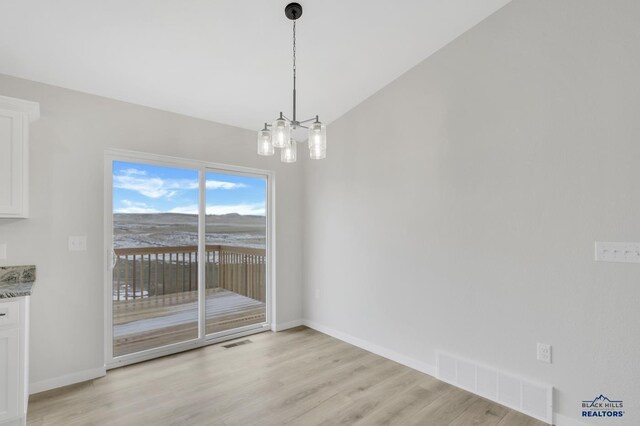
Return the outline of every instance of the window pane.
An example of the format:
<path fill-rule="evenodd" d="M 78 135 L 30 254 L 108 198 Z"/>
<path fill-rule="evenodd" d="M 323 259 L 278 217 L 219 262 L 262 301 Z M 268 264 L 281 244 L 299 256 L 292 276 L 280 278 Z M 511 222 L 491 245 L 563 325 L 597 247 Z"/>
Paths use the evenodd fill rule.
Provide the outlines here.
<path fill-rule="evenodd" d="M 113 356 L 115 357 L 198 338 L 198 268 L 197 263 L 199 186 L 198 171 L 178 168 L 115 161 L 113 165 L 113 232 L 114 250 L 117 261 L 113 270 Z"/>
<path fill-rule="evenodd" d="M 206 176 L 206 297 L 206 334 L 225 331 L 240 327 L 266 322 L 266 238 L 267 234 L 266 199 L 267 180 L 263 177 L 250 177 L 224 173 L 208 172 Z"/>

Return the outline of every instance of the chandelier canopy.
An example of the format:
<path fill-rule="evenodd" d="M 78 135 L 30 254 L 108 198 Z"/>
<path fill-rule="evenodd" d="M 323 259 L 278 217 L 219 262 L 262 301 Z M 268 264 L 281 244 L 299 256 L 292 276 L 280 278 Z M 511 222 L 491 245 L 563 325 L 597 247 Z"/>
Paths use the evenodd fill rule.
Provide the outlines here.
<path fill-rule="evenodd" d="M 296 21 L 302 16 L 302 6 L 298 3 L 290 3 L 285 8 L 285 16 L 293 22 L 293 114 L 292 119 L 287 118 L 281 111 L 278 118 L 270 124 L 265 122 L 263 129 L 258 132 L 257 150 L 259 155 L 268 156 L 275 154 L 275 148 L 281 149 L 281 161 L 287 163 L 295 162 L 297 158 L 297 150 L 296 146 L 298 142 L 304 142 L 304 140 L 298 141 L 293 136 L 293 132 L 299 128 L 308 129 L 308 146 L 311 159 L 322 159 L 326 157 L 326 126 L 320 122 L 318 116 L 306 120 L 298 121 L 296 110 L 296 79 L 297 75 L 296 62 Z"/>

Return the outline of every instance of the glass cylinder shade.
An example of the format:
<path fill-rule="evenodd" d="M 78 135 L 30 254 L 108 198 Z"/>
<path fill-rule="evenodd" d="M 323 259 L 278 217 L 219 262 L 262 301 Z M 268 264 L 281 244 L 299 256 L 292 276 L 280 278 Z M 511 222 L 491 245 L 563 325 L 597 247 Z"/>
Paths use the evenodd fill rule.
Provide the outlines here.
<path fill-rule="evenodd" d="M 281 152 L 281 161 L 285 163 L 292 163 L 296 161 L 297 157 L 297 146 L 296 148 L 297 143 L 295 141 L 291 140 L 290 141 L 289 145 L 282 149 Z"/>
<path fill-rule="evenodd" d="M 274 147 L 272 143 L 271 134 L 269 130 L 266 129 L 259 131 L 258 135 L 257 146 L 258 155 L 269 156 L 274 154 Z"/>
<path fill-rule="evenodd" d="M 291 130 L 289 122 L 286 120 L 281 118 L 274 121 L 272 125 L 272 143 L 274 147 L 279 148 L 285 148 L 289 143 L 291 136 Z"/>
<path fill-rule="evenodd" d="M 310 153 L 310 159 L 322 159 L 326 157 L 326 126 L 319 122 L 315 122 L 310 125 L 309 130 L 309 137 L 308 142 Z"/>

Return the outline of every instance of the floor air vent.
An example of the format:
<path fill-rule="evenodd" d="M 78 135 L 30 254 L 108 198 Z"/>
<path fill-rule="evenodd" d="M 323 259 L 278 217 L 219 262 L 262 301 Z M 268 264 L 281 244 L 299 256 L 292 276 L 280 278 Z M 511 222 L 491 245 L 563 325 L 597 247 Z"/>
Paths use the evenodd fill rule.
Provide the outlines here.
<path fill-rule="evenodd" d="M 444 353 L 438 353 L 438 360 L 437 377 L 444 381 L 529 415 L 550 424 L 552 423 L 553 403 L 553 390 L 551 386 L 530 381 L 468 360 L 464 360 Z"/>
<path fill-rule="evenodd" d="M 243 345 L 248 344 L 253 342 L 247 338 L 246 340 L 244 340 L 232 343 L 225 345 L 222 346 L 226 349 L 227 349 Z"/>

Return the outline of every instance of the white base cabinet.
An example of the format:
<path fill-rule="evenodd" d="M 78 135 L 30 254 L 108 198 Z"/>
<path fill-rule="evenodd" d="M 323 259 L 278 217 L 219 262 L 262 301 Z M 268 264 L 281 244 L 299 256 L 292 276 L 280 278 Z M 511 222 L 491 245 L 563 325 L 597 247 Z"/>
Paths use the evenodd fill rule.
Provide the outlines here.
<path fill-rule="evenodd" d="M 0 425 L 25 425 L 28 402 L 28 366 L 29 296 L 16 298 L 0 299 Z"/>

